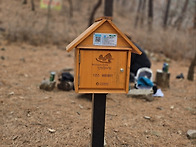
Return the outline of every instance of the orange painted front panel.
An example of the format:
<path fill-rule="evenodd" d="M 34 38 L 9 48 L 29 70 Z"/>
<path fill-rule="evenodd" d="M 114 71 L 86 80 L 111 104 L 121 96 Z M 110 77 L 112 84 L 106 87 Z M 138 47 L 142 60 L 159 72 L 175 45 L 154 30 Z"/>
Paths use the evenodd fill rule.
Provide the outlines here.
<path fill-rule="evenodd" d="M 79 89 L 98 89 L 102 90 L 106 89 L 121 90 L 126 89 L 127 73 L 127 63 L 128 51 L 124 51 L 124 50 L 120 51 L 112 50 L 89 50 L 81 49 L 79 53 L 79 59 L 80 57 L 79 66 L 79 79 L 78 83 Z"/>

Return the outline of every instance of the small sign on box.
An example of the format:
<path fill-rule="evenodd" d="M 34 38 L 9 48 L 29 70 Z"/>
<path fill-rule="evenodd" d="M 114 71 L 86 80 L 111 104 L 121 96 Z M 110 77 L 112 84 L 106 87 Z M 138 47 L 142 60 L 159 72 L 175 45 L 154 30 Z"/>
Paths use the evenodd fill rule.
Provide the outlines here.
<path fill-rule="evenodd" d="M 94 45 L 105 46 L 117 46 L 117 34 L 111 34 L 99 33 L 95 33 L 93 37 L 93 43 Z"/>

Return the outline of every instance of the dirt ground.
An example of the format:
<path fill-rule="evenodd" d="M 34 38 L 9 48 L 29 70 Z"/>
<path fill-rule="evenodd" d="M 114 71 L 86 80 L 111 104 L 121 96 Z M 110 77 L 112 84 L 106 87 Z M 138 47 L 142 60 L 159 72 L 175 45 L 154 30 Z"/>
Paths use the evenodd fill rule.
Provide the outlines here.
<path fill-rule="evenodd" d="M 64 146 L 75 147 L 88 147 L 90 143 L 91 125 L 91 119 L 92 103 L 88 96 L 78 94 L 73 91 L 65 92 L 56 88 L 50 92 L 44 91 L 39 89 L 39 85 L 44 78 L 49 78 L 51 71 L 60 72 L 62 69 L 74 67 L 74 52 L 67 53 L 64 46 L 41 46 L 37 47 L 24 44 L 2 44 L 0 46 L 0 97 L 0 147 L 12 146 L 25 147 L 29 146 L 46 147 L 60 147 Z M 142 147 L 146 146 L 153 147 L 173 146 L 180 147 L 191 147 L 196 146 L 196 140 L 187 138 L 186 134 L 189 129 L 196 129 L 196 80 L 192 82 L 186 79 L 188 69 L 189 63 L 182 61 L 175 61 L 171 60 L 169 64 L 169 70 L 171 74 L 169 89 L 161 89 L 164 94 L 164 98 L 155 98 L 150 102 L 143 99 L 138 99 L 129 97 L 125 94 L 107 94 L 106 113 L 105 140 L 108 147 L 122 147 L 127 146 Z M 153 73 L 155 75 L 157 69 L 161 69 L 164 61 L 160 55 L 154 55 L 160 60 L 151 60 Z M 176 76 L 181 73 L 184 73 L 185 79 L 176 79 Z M 144 116 L 149 116 L 151 119 L 145 119 Z M 57 76 L 56 81 L 58 82 Z"/>

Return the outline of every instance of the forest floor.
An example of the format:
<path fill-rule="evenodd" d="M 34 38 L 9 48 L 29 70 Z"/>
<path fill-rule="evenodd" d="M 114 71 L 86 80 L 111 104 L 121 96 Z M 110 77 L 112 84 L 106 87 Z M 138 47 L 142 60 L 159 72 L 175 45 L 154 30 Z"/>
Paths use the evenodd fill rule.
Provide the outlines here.
<path fill-rule="evenodd" d="M 91 120 L 92 102 L 89 96 L 78 94 L 73 91 L 64 92 L 56 88 L 51 92 L 40 90 L 39 85 L 44 78 L 49 78 L 51 71 L 60 72 L 62 69 L 74 67 L 74 55 L 73 51 L 68 54 L 65 50 L 65 46 L 59 46 L 48 45 L 36 47 L 25 44 L 0 44 L 0 123 L 0 147 L 13 146 L 25 147 L 30 146 L 47 147 L 45 146 L 54 147 L 68 146 L 71 147 L 88 147 L 91 139 Z M 184 61 L 177 61 L 171 60 L 169 63 L 169 72 L 171 73 L 170 82 L 170 88 L 166 89 L 161 89 L 165 96 L 161 98 L 156 97 L 151 102 L 141 99 L 129 97 L 125 94 L 107 94 L 105 129 L 105 141 L 108 147 L 132 146 L 137 147 L 151 146 L 156 147 L 172 146 L 183 147 L 187 146 L 192 147 L 196 146 L 196 139 L 188 139 L 186 134 L 189 129 L 196 130 L 196 80 L 190 82 L 186 79 L 189 63 Z M 163 64 L 164 60 L 160 55 L 154 55 L 160 60 L 152 60 L 152 69 L 154 76 L 157 69 L 161 69 Z M 184 75 L 185 79 L 176 79 L 176 76 L 182 72 Z M 149 116 L 151 119 L 145 119 L 145 116 Z M 58 83 L 57 75 L 55 81 Z"/>

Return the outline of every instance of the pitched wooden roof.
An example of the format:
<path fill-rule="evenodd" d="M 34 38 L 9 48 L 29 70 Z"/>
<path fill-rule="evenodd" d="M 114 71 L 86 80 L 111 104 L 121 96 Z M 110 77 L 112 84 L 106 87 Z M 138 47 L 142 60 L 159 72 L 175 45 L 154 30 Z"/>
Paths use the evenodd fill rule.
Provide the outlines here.
<path fill-rule="evenodd" d="M 81 34 L 76 38 L 69 44 L 66 46 L 66 50 L 69 52 L 70 51 L 78 45 L 85 39 L 90 35 L 97 29 L 107 21 L 111 26 L 111 28 L 112 26 L 114 30 L 115 29 L 128 44 L 132 47 L 132 51 L 133 53 L 142 54 L 142 52 L 131 42 L 132 41 L 128 39 L 126 35 L 119 30 L 110 19 L 104 18 L 102 18 L 95 22 Z"/>

